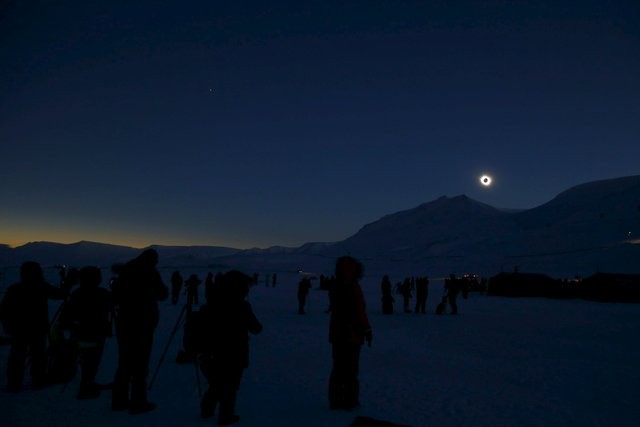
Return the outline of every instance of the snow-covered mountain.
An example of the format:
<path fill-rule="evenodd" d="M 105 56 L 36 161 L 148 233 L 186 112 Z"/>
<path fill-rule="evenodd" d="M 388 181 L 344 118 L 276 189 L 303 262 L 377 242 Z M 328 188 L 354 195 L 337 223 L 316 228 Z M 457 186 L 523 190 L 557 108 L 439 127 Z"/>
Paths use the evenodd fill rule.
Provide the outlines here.
<path fill-rule="evenodd" d="M 385 216 L 365 226 L 345 240 L 332 243 L 314 242 L 295 248 L 276 246 L 270 248 L 242 250 L 231 248 L 200 246 L 157 246 L 164 266 L 200 266 L 235 267 L 251 271 L 295 271 L 300 269 L 330 273 L 337 255 L 349 254 L 361 258 L 369 272 L 397 271 L 406 274 L 444 275 L 450 273 L 473 272 L 488 275 L 517 268 L 521 271 L 542 272 L 558 276 L 588 275 L 598 271 L 628 273 L 640 272 L 640 175 L 582 184 L 563 192 L 547 203 L 532 209 L 521 211 L 498 209 L 464 196 L 442 197 L 416 207 Z M 45 264 L 63 264 L 74 265 L 95 264 L 106 266 L 132 258 L 140 251 L 134 248 L 85 242 L 68 245 L 38 242 L 15 248 L 0 247 L 0 261 L 7 265 L 16 265 L 24 259 L 33 259 Z"/>
<path fill-rule="evenodd" d="M 557 251 L 568 251 L 611 246 L 640 237 L 640 176 L 636 176 L 588 183 L 574 187 L 560 194 L 549 202 L 536 208 L 513 215 L 519 225 L 527 234 L 527 248 L 529 252 L 545 251 L 552 247 Z"/>
<path fill-rule="evenodd" d="M 389 215 L 365 226 L 354 235 L 330 248 L 334 254 L 349 253 L 368 260 L 382 270 L 401 265 L 405 271 L 418 273 L 431 271 L 439 274 L 473 272 L 486 274 L 515 269 L 553 273 L 559 275 L 585 275 L 598 271 L 637 272 L 640 268 L 632 259 L 640 259 L 640 245 L 633 245 L 640 235 L 640 175 L 588 183 L 571 188 L 544 205 L 525 211 L 510 211 L 495 208 L 462 196 L 450 198 L 444 197 L 408 210 Z"/>
<path fill-rule="evenodd" d="M 513 243 L 515 237 L 519 235 L 520 230 L 512 215 L 462 195 L 452 198 L 444 197 L 408 210 L 385 216 L 379 220 L 365 226 L 354 235 L 345 240 L 334 245 L 330 250 L 335 253 L 349 253 L 367 260 L 384 268 L 384 265 L 403 265 L 405 269 L 418 273 L 422 266 L 431 270 L 450 270 L 452 265 L 463 263 L 484 264 L 494 259 Z"/>

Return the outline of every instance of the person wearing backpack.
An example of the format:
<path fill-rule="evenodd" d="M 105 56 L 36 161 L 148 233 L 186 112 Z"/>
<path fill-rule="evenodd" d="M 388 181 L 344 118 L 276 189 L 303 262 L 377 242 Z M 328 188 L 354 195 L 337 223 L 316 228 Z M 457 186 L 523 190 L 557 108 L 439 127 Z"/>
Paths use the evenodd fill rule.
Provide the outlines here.
<path fill-rule="evenodd" d="M 7 367 L 7 387 L 9 391 L 16 392 L 22 390 L 26 359 L 30 356 L 30 371 L 32 382 L 32 388 L 39 389 L 48 385 L 46 347 L 49 328 L 48 299 L 61 300 L 67 296 L 65 291 L 46 282 L 40 264 L 33 261 L 27 261 L 22 264 L 20 270 L 20 282 L 12 285 L 8 288 L 0 304 L 0 320 L 6 333 L 11 339 L 11 345 Z"/>
<path fill-rule="evenodd" d="M 80 359 L 81 373 L 80 386 L 77 399 L 89 399 L 99 397 L 101 387 L 96 384 L 95 380 L 103 353 L 106 338 L 112 335 L 112 301 L 111 292 L 99 286 L 102 280 L 102 275 L 100 269 L 94 266 L 88 266 L 81 269 L 79 273 L 80 279 L 80 287 L 72 293 L 61 315 L 64 328 L 70 330 L 72 339 L 76 345 Z"/>
<path fill-rule="evenodd" d="M 234 269 L 221 276 L 216 298 L 203 306 L 197 316 L 189 319 L 200 324 L 192 324 L 192 328 L 200 336 L 192 340 L 198 347 L 189 349 L 199 353 L 199 365 L 210 386 L 201 399 L 201 417 L 209 418 L 215 415 L 216 407 L 219 403 L 218 425 L 230 425 L 239 421 L 239 417 L 235 413 L 236 397 L 243 373 L 249 364 L 249 334 L 259 334 L 263 328 L 253 312 L 250 304 L 246 301 L 252 277 Z"/>

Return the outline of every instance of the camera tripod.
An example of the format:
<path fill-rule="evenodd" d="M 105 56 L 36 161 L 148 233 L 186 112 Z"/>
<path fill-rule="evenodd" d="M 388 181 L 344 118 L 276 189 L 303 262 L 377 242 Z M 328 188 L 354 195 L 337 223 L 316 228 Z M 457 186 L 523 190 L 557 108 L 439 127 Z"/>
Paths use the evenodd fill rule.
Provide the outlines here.
<path fill-rule="evenodd" d="M 151 390 L 160 369 L 163 363 L 167 353 L 175 335 L 178 330 L 184 323 L 183 318 L 187 312 L 187 317 L 192 311 L 192 307 L 190 303 L 186 303 L 183 307 L 177 319 L 157 366 L 151 379 L 148 386 L 148 390 Z M 199 395 L 202 395 L 201 388 L 197 359 L 195 363 L 194 362 L 196 378 L 198 389 Z"/>

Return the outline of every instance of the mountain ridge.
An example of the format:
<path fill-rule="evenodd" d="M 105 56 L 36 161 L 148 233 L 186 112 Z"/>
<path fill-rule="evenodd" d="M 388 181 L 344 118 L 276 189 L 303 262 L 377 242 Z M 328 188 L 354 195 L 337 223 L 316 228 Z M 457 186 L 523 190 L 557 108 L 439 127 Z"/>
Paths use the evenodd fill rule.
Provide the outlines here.
<path fill-rule="evenodd" d="M 560 193 L 548 202 L 530 209 L 506 211 L 472 199 L 465 195 L 443 196 L 412 208 L 385 215 L 377 220 L 364 225 L 352 235 L 339 242 L 310 242 L 297 247 L 274 246 L 267 248 L 240 249 L 214 246 L 174 246 L 150 245 L 159 250 L 163 265 L 222 265 L 241 268 L 297 269 L 303 264 L 314 271 L 331 269 L 334 258 L 346 253 L 361 258 L 374 270 L 381 271 L 396 268 L 411 272 L 436 271 L 442 273 L 449 271 L 495 272 L 510 268 L 523 267 L 529 270 L 546 271 L 551 270 L 584 274 L 604 268 L 621 272 L 635 271 L 636 266 L 626 265 L 640 247 L 634 244 L 640 235 L 640 175 L 589 182 L 574 186 Z M 31 242 L 13 249 L 0 246 L 0 261 L 17 263 L 26 259 L 35 259 L 45 263 L 59 263 L 62 258 L 66 264 L 100 264 L 122 262 L 135 256 L 142 249 L 89 241 L 82 241 L 70 244 L 47 242 Z"/>

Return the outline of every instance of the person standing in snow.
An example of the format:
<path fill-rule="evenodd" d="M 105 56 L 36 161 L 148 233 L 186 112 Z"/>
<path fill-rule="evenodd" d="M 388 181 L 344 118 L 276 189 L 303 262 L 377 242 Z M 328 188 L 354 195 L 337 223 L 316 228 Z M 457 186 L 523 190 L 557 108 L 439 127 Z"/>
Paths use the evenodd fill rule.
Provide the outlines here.
<path fill-rule="evenodd" d="M 393 314 L 393 305 L 394 299 L 392 295 L 392 288 L 390 279 L 388 275 L 384 275 L 381 283 L 382 301 L 382 309 L 384 314 Z"/>
<path fill-rule="evenodd" d="M 458 315 L 457 297 L 462 289 L 463 284 L 462 279 L 457 279 L 455 274 L 450 274 L 448 281 L 445 281 L 445 286 L 448 302 L 451 307 L 451 315 Z"/>
<path fill-rule="evenodd" d="M 243 372 L 249 366 L 249 333 L 258 335 L 262 330 L 262 326 L 254 314 L 250 304 L 246 300 L 252 278 L 237 270 L 231 270 L 215 281 L 218 291 L 215 298 L 200 309 L 199 315 L 203 333 L 198 359 L 200 367 L 209 384 L 209 388 L 201 399 L 201 417 L 210 418 L 215 414 L 216 406 L 220 404 L 218 419 L 218 425 L 230 425 L 239 421 L 239 416 L 235 414 L 236 399 Z"/>
<path fill-rule="evenodd" d="M 407 278 L 406 278 L 402 284 L 401 287 L 401 293 L 403 298 L 404 306 L 404 312 L 407 313 L 411 312 L 411 309 L 409 308 L 410 300 L 412 297 L 411 290 L 412 292 L 411 279 Z"/>
<path fill-rule="evenodd" d="M 187 304 L 190 305 L 199 303 L 198 292 L 198 286 L 200 285 L 201 281 L 196 274 L 191 274 L 189 278 L 185 281 L 184 286 L 186 287 L 187 299 Z"/>
<path fill-rule="evenodd" d="M 415 312 L 424 314 L 426 311 L 426 306 L 428 295 L 428 289 L 429 281 L 427 276 L 417 278 L 415 282 L 416 284 L 416 301 Z"/>
<path fill-rule="evenodd" d="M 147 380 L 154 333 L 159 321 L 158 301 L 166 300 L 169 292 L 156 268 L 158 261 L 158 252 L 153 249 L 147 249 L 134 259 L 125 264 L 118 280 L 114 285 L 112 291 L 114 303 L 117 307 L 116 331 L 118 346 L 118 366 L 116 371 L 112 393 L 112 411 L 128 410 L 130 414 L 140 414 L 155 409 L 156 405 L 147 401 Z"/>
<path fill-rule="evenodd" d="M 336 263 L 336 280 L 329 291 L 331 319 L 329 329 L 329 340 L 332 345 L 332 353 L 333 365 L 330 377 L 329 388 L 329 404 L 331 409 L 342 410 L 351 410 L 359 406 L 359 360 L 361 348 L 365 341 L 371 347 L 372 335 L 372 330 L 367 316 L 365 302 L 359 282 L 363 274 L 363 266 L 359 261 L 350 256 L 339 257 Z"/>
<path fill-rule="evenodd" d="M 72 293 L 61 314 L 61 321 L 65 329 L 70 330 L 74 341 L 77 346 L 81 364 L 81 378 L 78 399 L 89 399 L 98 397 L 100 393 L 100 387 L 96 384 L 95 379 L 102 358 L 106 337 L 112 336 L 112 326 L 111 322 L 112 310 L 111 292 L 99 286 L 102 280 L 102 275 L 99 267 L 87 266 L 80 270 L 79 275 L 80 287 Z"/>
<path fill-rule="evenodd" d="M 32 381 L 32 388 L 37 389 L 45 387 L 48 383 L 47 378 L 47 359 L 46 354 L 47 336 L 49 329 L 48 299 L 59 300 L 66 298 L 65 291 L 46 282 L 40 264 L 32 261 L 22 263 L 20 270 L 20 282 L 12 285 L 8 288 L 0 304 L 0 320 L 5 332 L 11 339 L 11 345 L 7 367 L 8 391 L 17 392 L 22 389 L 26 358 L 30 356 L 30 370 Z"/>
<path fill-rule="evenodd" d="M 309 293 L 309 290 L 312 286 L 311 281 L 307 276 L 299 282 L 298 287 L 298 291 L 297 295 L 299 306 L 298 313 L 303 314 L 305 313 L 304 309 L 306 302 L 307 297 Z"/>

